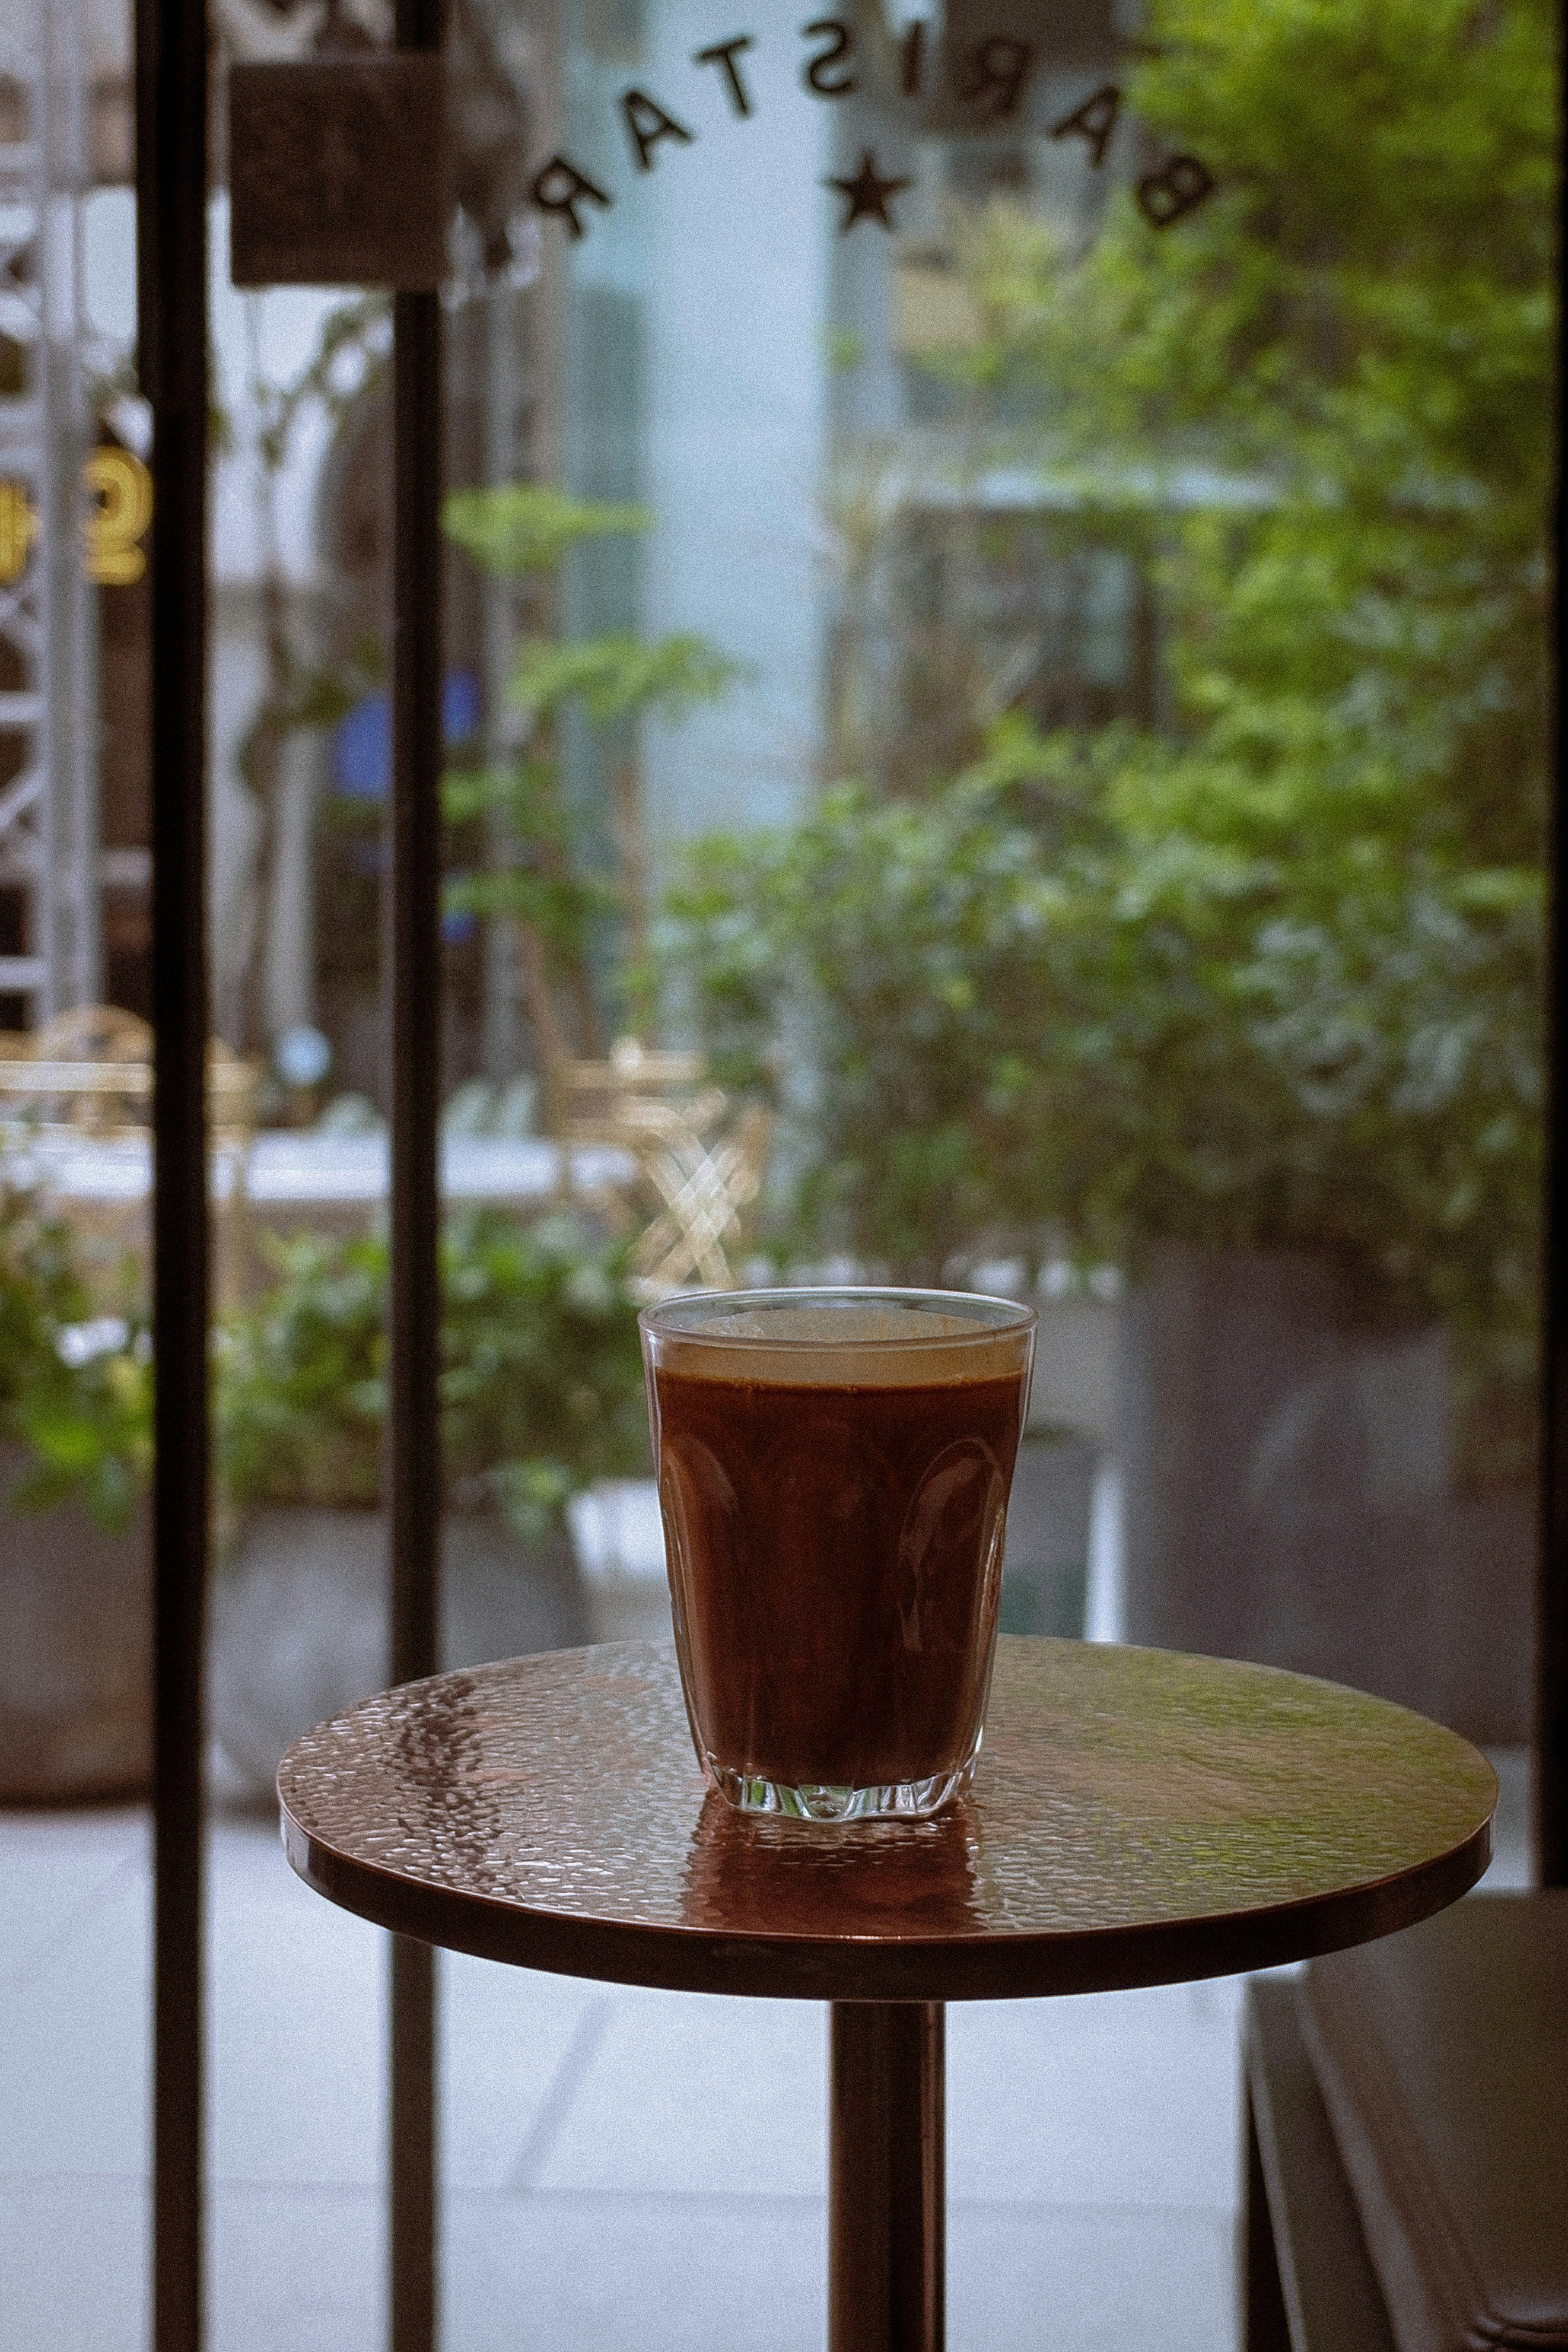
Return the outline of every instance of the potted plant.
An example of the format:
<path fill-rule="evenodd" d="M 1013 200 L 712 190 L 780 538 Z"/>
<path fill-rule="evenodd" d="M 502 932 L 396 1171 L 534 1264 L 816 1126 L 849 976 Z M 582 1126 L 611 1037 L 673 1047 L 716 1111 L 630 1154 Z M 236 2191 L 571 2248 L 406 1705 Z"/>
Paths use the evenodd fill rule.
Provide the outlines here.
<path fill-rule="evenodd" d="M 152 1455 L 152 1385 L 147 1328 L 135 1313 L 106 1314 L 91 1292 L 72 1231 L 26 1192 L 0 1188 L 0 1801 L 113 1795 L 144 1787 L 151 1769 L 151 1580 L 145 1501 Z M 118 1270 L 110 1284 L 110 1304 L 128 1285 Z"/>
<path fill-rule="evenodd" d="M 316 1720 L 384 1684 L 387 1670 L 386 1534 L 381 1502 L 386 1404 L 387 1244 L 374 1234 L 351 1241 L 306 1236 L 276 1247 L 279 1281 L 219 1331 L 216 1411 L 219 1479 L 228 1534 L 215 1596 L 212 1657 L 214 1727 L 226 1753 L 255 1784 L 268 1785 L 287 1743 Z M 621 1248 L 595 1240 L 574 1217 L 555 1214 L 526 1226 L 490 1209 L 453 1219 L 443 1238 L 440 1417 L 447 1507 L 443 1522 L 442 1656 L 447 1666 L 586 1640 L 587 1620 L 565 1520 L 568 1500 L 596 1479 L 641 1470 L 648 1444 L 635 1309 L 621 1284 Z"/>

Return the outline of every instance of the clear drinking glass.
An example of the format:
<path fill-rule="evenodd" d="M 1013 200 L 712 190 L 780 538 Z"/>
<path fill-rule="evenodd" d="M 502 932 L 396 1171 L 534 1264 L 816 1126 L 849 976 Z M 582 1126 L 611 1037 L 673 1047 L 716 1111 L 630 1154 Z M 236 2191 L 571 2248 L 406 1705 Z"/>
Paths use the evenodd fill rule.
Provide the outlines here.
<path fill-rule="evenodd" d="M 725 1800 L 741 1810 L 825 1821 L 931 1814 L 968 1786 L 978 1751 L 994 1659 L 1007 1500 L 1026 1409 L 1037 1318 L 1032 1309 L 1001 1298 L 899 1289 L 820 1288 L 685 1296 L 643 1311 L 640 1323 L 680 1672 L 698 1758 Z"/>

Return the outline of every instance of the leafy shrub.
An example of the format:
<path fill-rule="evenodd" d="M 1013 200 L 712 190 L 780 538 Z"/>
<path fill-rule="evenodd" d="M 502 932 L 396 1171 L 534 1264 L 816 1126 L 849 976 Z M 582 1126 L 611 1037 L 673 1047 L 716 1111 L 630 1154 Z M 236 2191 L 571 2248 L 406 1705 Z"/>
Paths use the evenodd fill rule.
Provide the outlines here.
<path fill-rule="evenodd" d="M 1276 805 L 1211 771 L 1206 811 L 1193 756 L 1128 737 L 1040 741 L 1014 721 L 979 764 L 942 791 L 891 802 L 860 786 L 838 787 L 792 833 L 701 844 L 667 911 L 661 942 L 723 1083 L 773 1098 L 782 1113 L 770 1239 L 782 1257 L 842 1252 L 909 1280 L 958 1278 L 979 1258 L 1069 1254 L 1136 1270 L 1147 1244 L 1329 1250 L 1344 1262 L 1369 1315 L 1440 1317 L 1458 1340 L 1466 1466 L 1483 1475 L 1517 1475 L 1530 1458 L 1541 1109 L 1541 877 L 1527 866 L 1471 867 L 1361 832 L 1344 812 Z"/>
<path fill-rule="evenodd" d="M 108 1532 L 122 1532 L 150 1480 L 153 1456 L 153 1391 L 150 1341 L 144 1315 L 96 1315 L 76 1239 L 64 1221 L 47 1215 L 28 1192 L 0 1188 L 0 1434 L 24 1447 L 32 1459 L 6 1499 L 15 1509 L 41 1510 L 75 1500 Z"/>
<path fill-rule="evenodd" d="M 452 1508 L 498 1507 L 519 1532 L 534 1536 L 562 1523 L 567 1498 L 597 1477 L 638 1472 L 647 1463 L 647 1433 L 636 1311 L 624 1288 L 621 1248 L 594 1242 L 572 1216 L 552 1216 L 528 1226 L 486 1208 L 453 1220 L 443 1237 L 440 1421 L 446 1491 Z M 372 1506 L 380 1498 L 387 1391 L 388 1244 L 377 1235 L 344 1241 L 309 1235 L 276 1246 L 280 1280 L 219 1331 L 216 1411 L 220 1480 L 228 1502 Z"/>

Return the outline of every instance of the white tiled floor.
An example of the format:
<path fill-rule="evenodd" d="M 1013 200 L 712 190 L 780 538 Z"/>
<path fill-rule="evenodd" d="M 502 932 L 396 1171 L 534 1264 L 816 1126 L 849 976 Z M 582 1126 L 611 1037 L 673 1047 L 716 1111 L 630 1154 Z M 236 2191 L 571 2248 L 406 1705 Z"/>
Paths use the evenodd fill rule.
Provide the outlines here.
<path fill-rule="evenodd" d="M 810 2352 L 824 2334 L 824 2016 L 813 2005 L 742 2003 L 605 1988 L 456 1958 L 443 1963 L 444 2289 L 447 2352 Z M 1226 1981 L 1094 1999 L 954 2008 L 949 2013 L 950 2343 L 957 2352 L 1226 2352 L 1235 2340 L 1232 2251 L 1238 2182 L 1237 1985 Z M 287 1871 L 271 1821 L 220 1815 L 212 1844 L 212 2287 L 215 2352 L 374 2352 L 381 2332 L 384 1950 L 379 1934 L 310 1895 Z M 0 2352 L 130 2352 L 145 2340 L 148 1884 L 146 1818 L 126 1811 L 0 1816 Z M 1504 1850 L 1493 1881 L 1523 1883 L 1522 1771 L 1507 1759 Z"/>

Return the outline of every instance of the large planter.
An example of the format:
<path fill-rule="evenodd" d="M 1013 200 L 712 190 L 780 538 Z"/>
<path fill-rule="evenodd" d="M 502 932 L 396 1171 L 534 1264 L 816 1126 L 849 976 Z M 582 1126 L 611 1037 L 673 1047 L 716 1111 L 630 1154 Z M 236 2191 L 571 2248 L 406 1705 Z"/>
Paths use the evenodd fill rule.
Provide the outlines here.
<path fill-rule="evenodd" d="M 591 1638 L 596 1642 L 672 1639 L 673 1629 L 662 1520 L 657 1483 L 648 1479 L 603 1479 L 570 1501 L 568 1515 L 574 1551 L 584 1582 Z"/>
<path fill-rule="evenodd" d="M 1048 1430 L 1025 1433 L 1018 1454 L 1008 1506 L 999 1624 L 1004 1633 L 1081 1637 L 1084 1625 L 1092 1496 L 1100 1448 L 1093 1438 L 1070 1431 Z"/>
<path fill-rule="evenodd" d="M 385 1686 L 388 1677 L 387 1526 L 381 1512 L 268 1507 L 252 1513 L 216 1580 L 213 1599 L 210 1657 L 211 1725 L 226 1756 L 258 1794 L 270 1790 L 282 1753 L 296 1737 L 327 1716 Z M 589 1637 L 583 1594 L 568 1538 L 563 1534 L 539 1547 L 527 1547 L 489 1515 L 451 1515 L 443 1521 L 440 1663 L 445 1670 L 584 1642 Z"/>
<path fill-rule="evenodd" d="M 150 1780 L 152 1756 L 151 1646 L 152 1619 L 149 1516 L 144 1503 L 125 1535 L 108 1535 L 72 1504 L 38 1514 L 13 1511 L 5 1499 L 29 1461 L 21 1447 L 0 1445 L 0 1803 L 96 1799 L 141 1791 Z"/>
<path fill-rule="evenodd" d="M 1532 1499 L 1525 1490 L 1468 1496 L 1455 1491 L 1449 1464 L 1450 1383 L 1447 1339 L 1438 1328 L 1367 1329 L 1331 1262 L 1306 1255 L 1212 1255 L 1174 1247 L 1161 1252 L 1121 1318 L 1118 1425 L 1125 1483 L 1127 1630 L 1129 1640 L 1255 1660 L 1353 1685 L 1429 1713 L 1475 1739 L 1513 1745 L 1528 1738 L 1533 1545 Z"/>

